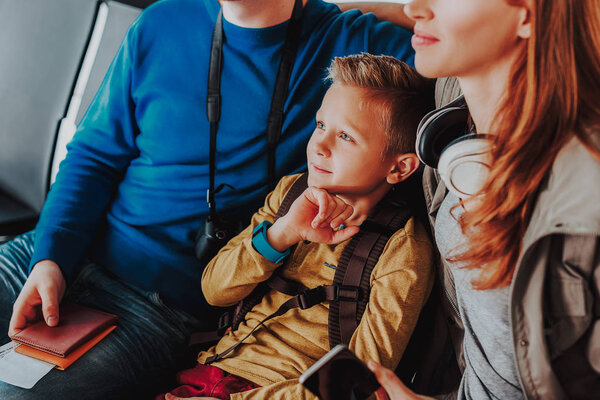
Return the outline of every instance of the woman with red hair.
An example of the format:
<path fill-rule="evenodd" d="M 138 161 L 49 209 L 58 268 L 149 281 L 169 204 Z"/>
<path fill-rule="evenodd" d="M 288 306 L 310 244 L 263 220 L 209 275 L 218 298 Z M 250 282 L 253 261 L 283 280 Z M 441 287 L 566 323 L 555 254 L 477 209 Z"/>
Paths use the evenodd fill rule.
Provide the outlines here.
<path fill-rule="evenodd" d="M 445 311 L 462 376 L 457 393 L 459 399 L 528 399 L 600 398 L 600 4 L 595 0 L 413 0 L 404 10 L 415 22 L 413 42 L 416 69 L 427 77 L 456 76 L 464 96 L 442 111 L 425 118 L 419 132 L 420 157 L 430 166 L 425 172 L 424 187 L 436 243 L 441 255 L 441 271 Z M 388 370 L 370 363 L 384 389 L 378 393 L 379 398 L 408 399 L 424 398 L 411 392 Z"/>

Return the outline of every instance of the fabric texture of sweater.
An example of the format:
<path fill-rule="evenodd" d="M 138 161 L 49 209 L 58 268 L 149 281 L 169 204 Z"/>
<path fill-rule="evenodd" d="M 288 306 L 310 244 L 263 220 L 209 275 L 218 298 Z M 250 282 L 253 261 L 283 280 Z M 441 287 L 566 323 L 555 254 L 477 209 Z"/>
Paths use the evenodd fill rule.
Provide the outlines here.
<path fill-rule="evenodd" d="M 208 306 L 199 292 L 203 266 L 193 255 L 194 236 L 207 217 L 206 191 L 209 179 L 209 125 L 206 115 L 206 93 L 211 36 L 219 8 L 218 0 L 161 0 L 146 8 L 129 30 L 96 96 L 79 126 L 48 197 L 36 230 L 35 250 L 30 266 L 41 260 L 50 259 L 58 264 L 69 282 L 75 276 L 85 256 L 104 266 L 121 279 L 143 289 L 159 292 L 165 301 L 201 316 Z M 227 183 L 236 189 L 226 189 L 216 195 L 218 211 L 229 218 L 248 217 L 261 205 L 267 190 L 266 124 L 274 85 L 288 22 L 262 29 L 241 28 L 224 20 L 224 66 L 221 79 L 222 111 L 217 140 L 216 185 Z M 372 13 L 364 15 L 357 11 L 341 13 L 337 6 L 317 0 L 309 0 L 304 9 L 300 45 L 291 76 L 284 112 L 282 135 L 277 151 L 277 176 L 301 172 L 305 167 L 305 147 L 314 125 L 314 117 L 326 89 L 322 79 L 333 57 L 363 52 L 391 54 L 412 65 L 413 57 L 409 32 L 386 22 L 379 22 Z"/>
<path fill-rule="evenodd" d="M 372 273 L 370 298 L 360 323 L 351 339 L 349 346 L 361 360 L 375 360 L 390 368 L 396 368 L 417 320 L 420 311 L 429 294 L 433 279 L 433 247 L 423 226 L 411 217 L 404 228 L 395 233 L 387 243 Z M 256 383 L 264 387 L 234 395 L 232 399 L 245 398 L 296 399 L 315 398 L 296 381 L 300 375 L 329 350 L 328 331 L 329 304 L 322 303 L 305 310 L 294 309 L 269 321 L 261 327 L 236 350 L 212 365 Z M 205 269 L 202 281 L 203 294 L 211 304 L 222 306 L 232 305 L 244 298 L 261 282 L 267 280 L 279 267 L 283 277 L 299 282 L 309 288 L 332 284 L 336 266 L 344 248 L 350 240 L 334 245 L 301 242 L 294 249 L 286 261 L 280 265 L 270 262 L 252 247 L 252 229 L 265 220 L 272 221 L 285 195 L 299 175 L 283 177 L 276 189 L 267 198 L 264 205 L 252 218 L 251 225 L 226 245 Z M 248 313 L 238 329 L 225 335 L 216 346 L 199 355 L 198 361 L 202 363 L 207 357 L 223 351 L 241 339 L 263 319 L 274 312 L 290 297 L 272 290 Z"/>

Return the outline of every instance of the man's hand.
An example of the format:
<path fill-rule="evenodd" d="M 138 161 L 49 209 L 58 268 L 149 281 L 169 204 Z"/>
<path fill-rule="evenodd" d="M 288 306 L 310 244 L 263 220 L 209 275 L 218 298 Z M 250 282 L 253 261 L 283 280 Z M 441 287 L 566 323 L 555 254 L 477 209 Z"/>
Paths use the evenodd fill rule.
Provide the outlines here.
<path fill-rule="evenodd" d="M 334 1 L 342 11 L 347 11 L 353 9 L 358 9 L 363 13 L 373 12 L 379 20 L 387 21 L 404 28 L 411 31 L 414 27 L 415 21 L 411 20 L 404 12 L 404 4 L 396 2 L 385 2 L 381 1 L 373 2 L 349 2 L 342 0 Z"/>
<path fill-rule="evenodd" d="M 26 326 L 39 319 L 41 314 L 44 320 L 50 326 L 57 326 L 59 319 L 59 303 L 63 296 L 66 289 L 66 283 L 61 271 L 57 264 L 49 260 L 44 260 L 36 263 L 31 273 L 13 306 L 13 313 L 10 321 L 8 335 L 12 336 L 24 329 Z"/>
<path fill-rule="evenodd" d="M 278 251 L 282 251 L 303 240 L 320 243 L 337 244 L 347 240 L 359 231 L 358 226 L 349 226 L 341 230 L 337 228 L 353 215 L 353 208 L 338 197 L 329 193 L 325 190 L 309 186 L 294 202 L 285 216 L 278 219 L 267 231 L 267 237 L 270 244 Z"/>

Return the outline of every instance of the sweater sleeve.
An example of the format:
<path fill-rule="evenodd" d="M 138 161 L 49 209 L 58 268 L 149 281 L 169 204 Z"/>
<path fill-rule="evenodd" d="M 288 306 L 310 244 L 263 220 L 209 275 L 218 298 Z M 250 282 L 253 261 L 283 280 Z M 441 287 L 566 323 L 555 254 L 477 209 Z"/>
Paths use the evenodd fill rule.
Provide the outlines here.
<path fill-rule="evenodd" d="M 409 220 L 404 230 L 396 233 L 388 243 L 372 273 L 370 297 L 364 314 L 349 344 L 350 349 L 363 361 L 374 360 L 391 369 L 395 369 L 411 336 L 421 310 L 429 295 L 433 282 L 433 248 L 422 226 L 413 219 Z"/>
<path fill-rule="evenodd" d="M 274 218 L 285 195 L 299 175 L 284 177 L 273 191 L 267 196 L 263 207 L 254 214 L 248 227 L 238 235 L 230 240 L 209 263 L 203 272 L 202 283 L 202 291 L 209 304 L 217 306 L 230 306 L 247 297 L 260 282 L 267 280 L 280 265 L 271 262 L 254 249 L 252 242 L 252 233 L 255 227 L 265 220 L 273 222 Z"/>
<path fill-rule="evenodd" d="M 57 263 L 68 280 L 76 273 L 78 265 L 82 260 L 105 213 L 110 200 L 114 194 L 127 166 L 138 153 L 135 142 L 138 131 L 135 119 L 135 105 L 131 96 L 132 76 L 135 60 L 137 24 L 134 24 L 129 30 L 102 83 L 96 96 L 79 126 L 73 139 L 68 146 L 68 154 L 60 166 L 56 181 L 51 188 L 36 228 L 35 246 L 29 270 L 39 261 L 48 259 Z"/>
<path fill-rule="evenodd" d="M 363 14 L 358 10 L 351 10 L 341 14 L 348 25 L 344 27 L 348 33 L 347 37 L 350 42 L 349 47 L 359 48 L 372 54 L 379 55 L 384 54 L 393 56 L 411 66 L 414 66 L 414 50 L 411 44 L 412 32 L 386 21 L 381 21 L 372 13 Z"/>

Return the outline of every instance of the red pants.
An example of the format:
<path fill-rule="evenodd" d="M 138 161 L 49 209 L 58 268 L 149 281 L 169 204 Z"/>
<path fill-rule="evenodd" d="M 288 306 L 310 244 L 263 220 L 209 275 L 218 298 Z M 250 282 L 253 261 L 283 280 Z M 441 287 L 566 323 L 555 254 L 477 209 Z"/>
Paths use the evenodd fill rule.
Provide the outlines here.
<path fill-rule="evenodd" d="M 199 364 L 194 368 L 181 371 L 177 374 L 177 382 L 181 385 L 169 392 L 178 397 L 186 398 L 191 397 L 214 397 L 225 400 L 229 400 L 231 394 L 245 391 L 260 387 L 259 385 L 245 379 L 224 371 L 217 367 Z M 156 400 L 164 400 L 164 395 L 157 396 Z"/>

